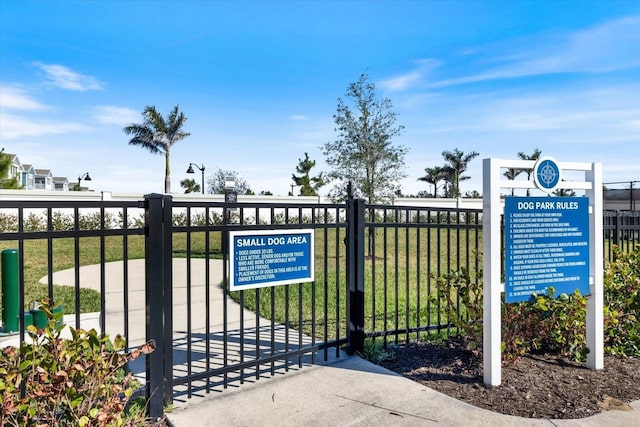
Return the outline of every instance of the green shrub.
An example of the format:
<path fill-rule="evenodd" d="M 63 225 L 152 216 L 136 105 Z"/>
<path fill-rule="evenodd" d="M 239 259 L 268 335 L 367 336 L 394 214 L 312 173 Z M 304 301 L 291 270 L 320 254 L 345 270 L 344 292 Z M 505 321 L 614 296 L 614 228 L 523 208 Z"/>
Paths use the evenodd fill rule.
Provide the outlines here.
<path fill-rule="evenodd" d="M 640 245 L 637 245 L 635 251 L 628 253 L 623 253 L 617 246 L 613 248 L 613 261 L 606 266 L 604 277 L 604 315 L 605 321 L 604 344 L 606 353 L 627 356 L 640 357 Z"/>
<path fill-rule="evenodd" d="M 0 232 L 16 232 L 18 229 L 18 222 L 17 215 L 7 214 L 0 211 Z"/>
<path fill-rule="evenodd" d="M 53 230 L 60 231 L 66 231 L 73 230 L 74 226 L 73 215 L 67 215 L 59 211 L 54 211 L 52 215 L 52 224 Z"/>
<path fill-rule="evenodd" d="M 19 348 L 5 347 L 0 354 L 0 405 L 2 409 L 0 426 L 129 426 L 144 424 L 144 418 L 138 413 L 127 416 L 125 409 L 128 401 L 139 385 L 132 375 L 125 371 L 126 363 L 154 350 L 151 345 L 146 344 L 131 352 L 123 353 L 125 339 L 118 335 L 112 342 L 108 337 L 100 337 L 95 330 L 87 331 L 70 328 L 72 339 L 65 339 L 60 336 L 65 327 L 60 322 L 61 314 L 53 313 L 44 302 L 41 307 L 47 314 L 49 321 L 45 329 L 37 330 L 30 325 L 27 333 L 30 340 L 22 343 Z"/>
<path fill-rule="evenodd" d="M 562 294 L 555 298 L 555 289 L 549 287 L 549 295 L 535 296 L 534 301 L 512 304 L 502 304 L 502 348 L 505 361 L 514 360 L 525 354 L 538 352 L 565 355 L 576 361 L 584 361 L 588 353 L 585 336 L 586 302 L 588 298 L 575 291 L 572 295 Z M 640 244 L 633 253 L 625 253 L 614 247 L 614 260 L 606 265 L 604 272 L 604 349 L 606 354 L 640 357 L 640 267 Z M 437 279 L 437 293 L 432 302 L 440 305 L 470 349 L 482 346 L 482 323 L 483 309 L 482 284 L 470 278 L 468 273 L 464 270 Z"/>
<path fill-rule="evenodd" d="M 527 353 L 537 352 L 565 355 L 576 361 L 584 361 L 588 352 L 585 343 L 585 334 L 586 298 L 576 290 L 572 295 L 561 294 L 558 298 L 554 298 L 555 292 L 554 288 L 549 288 L 549 295 L 536 296 L 532 302 L 502 305 L 502 344 L 505 360 L 512 360 Z"/>
<path fill-rule="evenodd" d="M 357 355 L 373 363 L 378 364 L 394 358 L 394 352 L 386 348 L 384 342 L 375 339 L 375 337 L 369 337 L 365 339 L 364 344 L 363 350 L 361 352 L 357 352 Z"/>
<path fill-rule="evenodd" d="M 78 226 L 80 230 L 96 230 L 104 228 L 105 229 L 113 229 L 117 223 L 117 219 L 112 213 L 108 212 L 104 212 L 104 216 L 99 212 L 95 212 L 84 214 L 80 214 L 78 217 Z"/>
<path fill-rule="evenodd" d="M 29 232 L 40 231 L 46 231 L 47 227 L 46 217 L 42 215 L 38 215 L 34 212 L 30 212 L 28 216 L 24 220 L 24 230 Z"/>
<path fill-rule="evenodd" d="M 463 267 L 460 272 L 455 272 L 436 279 L 437 294 L 432 297 L 431 303 L 435 305 L 440 305 L 441 309 L 465 341 L 468 350 L 474 351 L 482 347 L 482 339 L 483 327 L 482 323 L 483 311 L 483 298 L 482 283 L 480 279 L 472 280 L 468 270 Z M 477 276 L 481 277 L 481 270 Z"/>

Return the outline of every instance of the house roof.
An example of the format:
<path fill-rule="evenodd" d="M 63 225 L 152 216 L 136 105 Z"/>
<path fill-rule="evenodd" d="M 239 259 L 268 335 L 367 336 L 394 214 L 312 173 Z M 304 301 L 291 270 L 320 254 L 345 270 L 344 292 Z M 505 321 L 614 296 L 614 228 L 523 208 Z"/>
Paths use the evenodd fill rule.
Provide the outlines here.
<path fill-rule="evenodd" d="M 59 181 L 57 182 L 64 181 L 68 182 L 68 178 L 66 177 L 52 177 L 53 181 Z"/>
<path fill-rule="evenodd" d="M 25 172 L 27 172 L 33 169 L 33 166 L 30 164 L 24 164 L 22 165 Z"/>
<path fill-rule="evenodd" d="M 50 175 L 51 173 L 52 172 L 48 169 L 37 169 L 36 167 L 35 172 L 36 174 L 41 175 Z"/>
<path fill-rule="evenodd" d="M 19 159 L 16 154 L 7 153 L 3 153 L 6 155 L 10 157 L 12 164 L 16 164 L 20 166 L 22 166 L 22 165 Z"/>

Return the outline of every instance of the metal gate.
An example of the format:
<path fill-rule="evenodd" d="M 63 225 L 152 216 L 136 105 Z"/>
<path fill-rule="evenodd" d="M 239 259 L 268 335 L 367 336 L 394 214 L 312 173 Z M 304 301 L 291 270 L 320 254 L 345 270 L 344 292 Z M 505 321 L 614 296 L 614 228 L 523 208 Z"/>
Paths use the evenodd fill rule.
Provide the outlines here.
<path fill-rule="evenodd" d="M 150 416 L 160 416 L 165 402 L 220 390 L 288 370 L 292 367 L 340 356 L 340 347 L 349 342 L 349 324 L 358 329 L 361 343 L 364 337 L 362 322 L 349 322 L 350 311 L 347 306 L 349 296 L 347 282 L 354 273 L 348 262 L 347 252 L 355 251 L 353 231 L 347 227 L 347 217 L 354 214 L 355 203 L 345 204 L 304 205 L 256 203 L 229 204 L 222 202 L 176 202 L 170 196 L 150 195 L 145 198 L 146 274 L 147 339 L 156 340 L 156 351 L 150 355 L 146 368 L 148 381 L 147 388 Z M 276 230 L 314 228 L 316 278 L 315 282 L 229 292 L 228 288 L 229 266 L 227 236 L 231 230 Z"/>

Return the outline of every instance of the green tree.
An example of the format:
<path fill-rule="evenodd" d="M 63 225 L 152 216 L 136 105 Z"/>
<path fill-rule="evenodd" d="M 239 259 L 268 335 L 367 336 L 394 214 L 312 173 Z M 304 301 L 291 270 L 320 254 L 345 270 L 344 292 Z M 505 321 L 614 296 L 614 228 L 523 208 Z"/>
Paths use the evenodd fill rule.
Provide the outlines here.
<path fill-rule="evenodd" d="M 208 192 L 212 194 L 224 194 L 225 192 L 226 183 L 232 181 L 235 189 L 233 191 L 240 195 L 247 195 L 254 194 L 245 179 L 239 176 L 238 172 L 233 170 L 225 170 L 218 168 L 207 180 Z"/>
<path fill-rule="evenodd" d="M 336 112 L 333 116 L 337 138 L 326 143 L 322 148 L 328 165 L 332 168 L 327 177 L 329 181 L 338 181 L 330 192 L 330 196 L 337 199 L 344 198 L 346 183 L 352 182 L 356 195 L 364 196 L 369 203 L 391 198 L 400 187 L 399 181 L 406 176 L 404 172 L 404 158 L 407 151 L 405 147 L 393 144 L 393 138 L 401 134 L 404 126 L 396 125 L 396 115 L 392 110 L 392 102 L 387 98 L 377 99 L 374 84 L 367 81 L 368 75 L 362 74 L 357 82 L 350 84 L 345 95 L 346 101 L 339 97 Z"/>
<path fill-rule="evenodd" d="M 0 151 L 0 188 L 5 189 L 16 189 L 20 188 L 20 183 L 17 176 L 9 176 L 10 171 L 12 162 L 12 157 L 4 152 L 4 147 Z"/>
<path fill-rule="evenodd" d="M 509 180 L 515 180 L 518 175 L 524 171 L 520 169 L 510 168 L 504 172 L 503 176 L 504 176 Z M 513 187 L 511 190 L 511 196 L 514 196 L 515 192 Z"/>
<path fill-rule="evenodd" d="M 460 197 L 460 182 L 471 178 L 462 174 L 467 170 L 469 162 L 480 154 L 474 151 L 467 154 L 456 148 L 452 151 L 443 151 L 442 155 L 446 163 L 444 169 L 449 187 L 447 191 L 448 197 Z"/>
<path fill-rule="evenodd" d="M 556 196 L 563 197 L 574 197 L 576 196 L 576 192 L 572 189 L 557 189 L 551 193 Z M 562 180 L 563 182 L 566 180 Z"/>
<path fill-rule="evenodd" d="M 170 149 L 174 144 L 191 135 L 182 129 L 187 119 L 183 112 L 179 112 L 179 107 L 177 104 L 171 111 L 166 119 L 156 110 L 155 106 L 146 106 L 142 114 L 143 116 L 143 123 L 137 124 L 130 124 L 123 129 L 125 134 L 132 136 L 129 142 L 130 145 L 136 145 L 146 149 L 154 154 L 164 154 L 165 158 L 165 193 L 170 193 L 171 182 L 170 181 Z"/>
<path fill-rule="evenodd" d="M 321 172 L 318 176 L 312 177 L 310 175 L 310 171 L 316 164 L 316 160 L 310 160 L 308 155 L 305 151 L 305 159 L 299 159 L 299 163 L 296 167 L 296 172 L 302 175 L 298 176 L 292 173 L 292 178 L 296 186 L 300 186 L 300 196 L 318 196 L 318 191 L 324 184 L 323 174 Z"/>
<path fill-rule="evenodd" d="M 431 168 L 425 168 L 425 176 L 418 178 L 418 181 L 426 182 L 434 186 L 434 190 L 433 197 L 437 199 L 438 185 L 439 182 L 444 179 L 444 171 L 443 167 L 439 166 L 435 166 Z"/>
<path fill-rule="evenodd" d="M 200 184 L 197 184 L 195 180 L 193 179 L 183 179 L 180 183 L 181 187 L 185 189 L 185 194 L 192 193 L 198 193 L 201 191 Z"/>
<path fill-rule="evenodd" d="M 531 154 L 527 154 L 523 152 L 518 152 L 517 155 L 519 159 L 524 160 L 530 160 L 537 161 L 540 157 L 542 153 L 538 148 L 535 148 L 533 153 Z M 530 181 L 531 179 L 531 175 L 533 171 L 533 169 L 526 169 L 525 171 L 527 174 L 527 180 Z M 526 195 L 530 197 L 530 189 L 526 189 Z"/>

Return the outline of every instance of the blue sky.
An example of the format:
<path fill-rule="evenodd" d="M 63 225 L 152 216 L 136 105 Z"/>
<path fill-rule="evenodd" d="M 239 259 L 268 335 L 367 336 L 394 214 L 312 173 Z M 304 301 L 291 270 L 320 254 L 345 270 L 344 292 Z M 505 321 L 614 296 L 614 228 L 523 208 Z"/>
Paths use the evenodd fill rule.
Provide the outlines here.
<path fill-rule="evenodd" d="M 236 170 L 256 193 L 265 190 L 284 195 L 290 190 L 291 175 L 306 151 L 318 164 L 313 173 L 326 169 L 320 147 L 336 136 L 332 119 L 338 100 L 361 73 L 367 73 L 381 95 L 390 98 L 405 132 L 395 140 L 409 149 L 403 191 L 409 195 L 428 188 L 416 179 L 424 174 L 424 168 L 442 164 L 442 150 L 478 151 L 481 155 L 470 163 L 469 179 L 461 190 L 482 190 L 481 159 L 489 157 L 514 158 L 519 151 L 530 153 L 536 148 L 560 161 L 603 162 L 604 182 L 640 180 L 640 2 L 636 1 L 326 1 L 42 1 L 0 1 L 0 145 L 27 163 L 73 180 L 88 170 L 93 180 L 88 187 L 100 191 L 147 193 L 163 191 L 164 159 L 130 145 L 122 129 L 128 123 L 141 121 L 141 111 L 149 104 L 166 114 L 177 103 L 188 118 L 185 129 L 193 135 L 175 145 L 171 152 L 172 192 L 181 192 L 180 179 L 201 177 L 184 173 L 190 162 L 206 165 L 206 177 L 217 168 Z"/>

